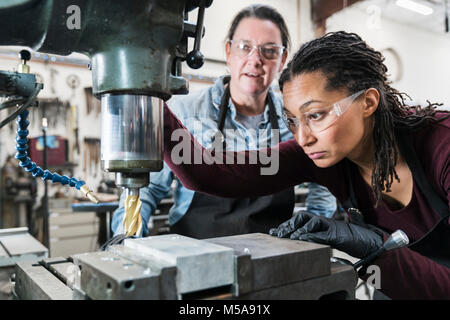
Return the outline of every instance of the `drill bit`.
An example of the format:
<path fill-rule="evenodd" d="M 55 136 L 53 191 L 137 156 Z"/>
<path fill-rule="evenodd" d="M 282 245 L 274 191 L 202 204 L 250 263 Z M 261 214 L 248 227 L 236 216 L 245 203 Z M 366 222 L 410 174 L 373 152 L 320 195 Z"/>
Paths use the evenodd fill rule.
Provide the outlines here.
<path fill-rule="evenodd" d="M 139 196 L 139 189 L 130 188 L 126 188 L 126 196 L 124 206 L 125 211 L 124 214 L 124 218 L 123 222 L 124 232 L 127 236 L 139 235 L 141 234 L 142 224 L 141 213 L 140 215 L 141 203 Z"/>

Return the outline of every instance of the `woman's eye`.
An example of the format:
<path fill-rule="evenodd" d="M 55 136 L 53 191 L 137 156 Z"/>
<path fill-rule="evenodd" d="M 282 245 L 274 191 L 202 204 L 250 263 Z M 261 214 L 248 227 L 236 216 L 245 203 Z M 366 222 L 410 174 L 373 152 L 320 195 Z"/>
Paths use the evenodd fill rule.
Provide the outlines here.
<path fill-rule="evenodd" d="M 310 120 L 317 121 L 323 119 L 324 115 L 325 117 L 325 112 L 315 112 L 307 114 L 307 119 Z"/>
<path fill-rule="evenodd" d="M 263 48 L 263 50 L 264 54 L 271 55 L 272 55 L 276 54 L 276 50 L 272 48 Z"/>
<path fill-rule="evenodd" d="M 296 131 L 298 127 L 298 123 L 295 118 L 289 118 L 288 121 L 288 129 L 292 131 Z"/>
<path fill-rule="evenodd" d="M 240 44 L 239 48 L 244 51 L 246 51 L 250 50 L 250 46 L 246 44 Z"/>

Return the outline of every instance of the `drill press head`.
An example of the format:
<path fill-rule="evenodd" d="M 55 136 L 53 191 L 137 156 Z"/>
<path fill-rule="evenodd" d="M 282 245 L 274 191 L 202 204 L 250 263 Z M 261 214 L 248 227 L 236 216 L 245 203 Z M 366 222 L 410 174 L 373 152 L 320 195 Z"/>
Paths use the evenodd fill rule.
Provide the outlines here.
<path fill-rule="evenodd" d="M 130 1 L 108 0 L 12 0 L 0 5 L 0 20 L 5 28 L 0 28 L 0 45 L 21 45 L 30 47 L 36 51 L 66 55 L 76 51 L 90 56 L 92 73 L 94 95 L 102 101 L 102 116 L 101 159 L 104 170 L 116 173 L 116 184 L 131 191 L 149 184 L 149 171 L 161 171 L 163 164 L 163 130 L 162 123 L 163 101 L 168 99 L 173 94 L 186 94 L 188 90 L 186 81 L 181 75 L 181 62 L 187 59 L 187 37 L 196 37 L 195 51 L 198 52 L 199 40 L 203 31 L 203 26 L 194 26 L 186 21 L 188 12 L 198 7 L 202 17 L 205 7 L 211 6 L 212 0 L 136 0 Z"/>

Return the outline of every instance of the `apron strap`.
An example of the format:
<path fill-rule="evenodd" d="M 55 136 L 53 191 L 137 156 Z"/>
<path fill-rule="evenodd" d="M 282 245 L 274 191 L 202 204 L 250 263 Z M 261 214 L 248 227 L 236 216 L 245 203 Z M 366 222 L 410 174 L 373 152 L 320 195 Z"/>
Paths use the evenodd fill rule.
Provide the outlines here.
<path fill-rule="evenodd" d="M 418 183 L 419 187 L 426 197 L 428 202 L 435 211 L 439 214 L 441 218 L 445 218 L 450 215 L 450 211 L 447 204 L 444 201 L 435 191 L 432 187 L 427 178 L 415 151 L 413 148 L 412 143 L 410 139 L 410 135 L 404 130 L 396 130 L 396 136 L 397 140 L 400 151 L 406 160 L 408 166 L 412 172 L 414 180 Z"/>
<path fill-rule="evenodd" d="M 279 130 L 279 125 L 276 112 L 276 109 L 270 93 L 268 93 L 267 96 L 267 101 L 269 108 L 269 119 L 271 123 L 271 128 L 274 129 Z M 280 142 L 279 140 L 278 143 Z"/>
<path fill-rule="evenodd" d="M 228 109 L 228 105 L 230 97 L 230 90 L 229 85 L 230 77 L 228 76 L 224 77 L 223 81 L 224 85 L 224 93 L 222 97 L 220 106 L 219 107 L 220 112 L 219 114 L 218 129 L 223 135 L 223 132 L 226 116 Z"/>

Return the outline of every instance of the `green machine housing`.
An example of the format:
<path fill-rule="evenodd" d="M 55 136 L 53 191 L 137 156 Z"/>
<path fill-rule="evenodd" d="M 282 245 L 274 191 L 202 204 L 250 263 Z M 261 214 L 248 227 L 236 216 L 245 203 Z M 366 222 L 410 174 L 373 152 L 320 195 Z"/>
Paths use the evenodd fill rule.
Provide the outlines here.
<path fill-rule="evenodd" d="M 134 193 L 149 183 L 149 171 L 161 171 L 163 164 L 163 101 L 168 99 L 174 94 L 188 94 L 188 83 L 181 75 L 181 63 L 186 60 L 191 67 L 198 68 L 203 64 L 203 57 L 199 50 L 201 38 L 204 34 L 203 19 L 205 9 L 212 4 L 212 0 L 135 0 L 131 1 L 115 0 L 1 0 L 0 5 L 0 45 L 26 46 L 35 51 L 61 55 L 68 55 L 74 52 L 85 54 L 90 58 L 90 67 L 92 71 L 93 94 L 102 101 L 102 118 L 101 157 L 104 170 L 116 173 L 116 184 Z M 187 22 L 188 13 L 198 8 L 197 25 Z M 188 52 L 188 37 L 195 38 L 194 50 Z"/>

